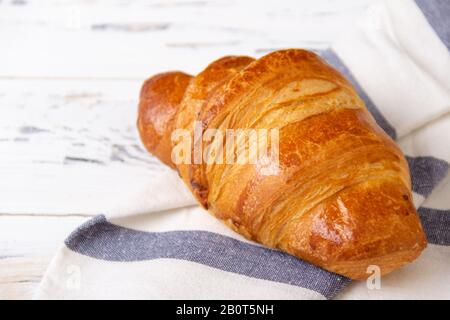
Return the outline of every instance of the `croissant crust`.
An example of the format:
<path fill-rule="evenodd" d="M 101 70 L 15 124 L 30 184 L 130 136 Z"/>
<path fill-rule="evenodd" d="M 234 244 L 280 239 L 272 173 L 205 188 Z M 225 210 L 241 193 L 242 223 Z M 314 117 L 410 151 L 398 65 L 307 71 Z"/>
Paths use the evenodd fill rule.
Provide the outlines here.
<path fill-rule="evenodd" d="M 368 266 L 379 266 L 382 276 L 414 260 L 426 246 L 426 239 L 418 216 L 412 201 L 411 184 L 408 166 L 402 153 L 388 135 L 378 126 L 351 84 L 337 71 L 312 52 L 298 49 L 289 49 L 271 53 L 257 60 L 243 56 L 224 57 L 212 63 L 203 71 L 194 77 L 181 72 L 171 72 L 157 75 L 147 80 L 142 87 L 139 107 L 138 128 L 145 147 L 162 161 L 176 170 L 201 205 L 231 228 L 247 238 L 288 253 L 331 271 L 353 279 L 366 279 L 369 275 Z M 275 174 L 268 174 L 264 170 L 274 164 L 271 157 L 248 164 L 204 163 L 197 164 L 173 163 L 170 155 L 174 144 L 170 136 L 175 129 L 184 129 L 193 137 L 195 123 L 200 123 L 202 132 L 208 129 L 278 129 L 279 145 Z M 194 154 L 195 140 L 191 147 Z"/>

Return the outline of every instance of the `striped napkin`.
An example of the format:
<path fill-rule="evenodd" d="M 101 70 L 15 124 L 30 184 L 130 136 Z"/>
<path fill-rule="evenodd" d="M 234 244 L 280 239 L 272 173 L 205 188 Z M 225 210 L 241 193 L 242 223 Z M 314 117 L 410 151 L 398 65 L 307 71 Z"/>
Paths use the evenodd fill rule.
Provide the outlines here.
<path fill-rule="evenodd" d="M 377 3 L 369 8 L 365 17 L 330 49 L 319 53 L 351 80 L 380 126 L 397 141 L 407 157 L 413 180 L 414 200 L 428 238 L 429 246 L 415 262 L 383 278 L 380 289 L 369 289 L 364 281 L 354 282 L 286 254 L 249 241 L 230 230 L 195 204 L 193 198 L 174 171 L 163 168 L 145 190 L 119 208 L 110 209 L 107 214 L 97 216 L 80 227 L 69 236 L 52 261 L 36 294 L 37 299 L 115 298 L 144 299 L 271 299 L 444 298 L 450 298 L 450 177 L 448 173 L 450 156 L 450 1 L 401 0 Z"/>

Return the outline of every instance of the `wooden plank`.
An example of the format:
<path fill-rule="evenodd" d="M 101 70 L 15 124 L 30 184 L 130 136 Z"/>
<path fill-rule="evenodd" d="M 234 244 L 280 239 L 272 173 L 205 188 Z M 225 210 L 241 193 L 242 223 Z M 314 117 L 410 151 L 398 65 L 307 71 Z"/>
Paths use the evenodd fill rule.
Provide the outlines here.
<path fill-rule="evenodd" d="M 5 80 L 0 82 L 0 103 L 2 107 L 0 149 L 0 213 L 37 213 L 48 214 L 71 213 L 97 214 L 126 201 L 142 190 L 155 175 L 169 170 L 146 152 L 140 144 L 135 124 L 137 113 L 137 98 L 141 82 L 131 81 L 63 81 Z"/>
<path fill-rule="evenodd" d="M 51 258 L 49 257 L 20 257 L 16 258 L 10 258 L 0 259 L 0 299 L 31 299 L 44 273 Z"/>
<path fill-rule="evenodd" d="M 0 217 L 0 299 L 28 299 L 32 297 L 34 290 L 39 283 L 51 259 L 58 247 L 62 245 L 65 238 L 78 226 L 90 217 L 70 216 L 61 217 L 57 216 L 49 216 L 27 215 L 15 216 L 2 214 Z"/>
<path fill-rule="evenodd" d="M 142 78 L 157 72 L 174 69 L 181 69 L 190 72 L 198 72 L 208 63 L 221 56 L 233 54 L 260 55 L 275 49 L 290 47 L 323 48 L 328 46 L 358 18 L 372 0 L 316 1 L 297 0 L 281 1 L 274 0 L 264 1 L 252 0 L 235 2 L 230 0 L 204 1 L 66 1 L 62 3 L 51 1 L 24 1 L 22 5 L 14 5 L 14 1 L 0 4 L 0 37 L 7 45 L 0 52 L 0 77 L 47 77 Z"/>

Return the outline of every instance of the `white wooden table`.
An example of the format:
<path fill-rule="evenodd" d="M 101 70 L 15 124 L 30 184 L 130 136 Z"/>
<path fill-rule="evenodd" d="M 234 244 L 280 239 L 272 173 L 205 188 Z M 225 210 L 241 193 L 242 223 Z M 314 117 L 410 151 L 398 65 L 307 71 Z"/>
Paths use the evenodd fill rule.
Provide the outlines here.
<path fill-rule="evenodd" d="M 155 73 L 175 69 L 196 73 L 216 58 L 231 54 L 260 56 L 272 50 L 290 47 L 325 48 L 358 17 L 373 0 L 305 1 L 172 0 L 133 1 L 129 0 L 61 1 L 0 0 L 0 298 L 30 298 L 40 280 L 53 253 L 71 231 L 91 216 L 102 212 L 127 198 L 147 182 L 155 170 L 162 170 L 161 166 L 143 150 L 138 140 L 135 125 L 137 98 L 142 80 Z"/>

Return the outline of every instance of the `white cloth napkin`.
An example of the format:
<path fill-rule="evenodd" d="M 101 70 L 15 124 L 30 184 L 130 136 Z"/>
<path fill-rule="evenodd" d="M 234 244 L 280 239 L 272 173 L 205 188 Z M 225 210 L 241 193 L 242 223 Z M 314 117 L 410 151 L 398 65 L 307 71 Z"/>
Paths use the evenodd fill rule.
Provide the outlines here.
<path fill-rule="evenodd" d="M 414 201 L 419 211 L 430 245 L 414 263 L 381 279 L 381 289 L 369 289 L 364 281 L 356 282 L 328 272 L 288 255 L 251 242 L 230 230 L 197 206 L 175 172 L 161 166 L 161 170 L 143 191 L 125 203 L 117 204 L 75 231 L 60 248 L 50 265 L 35 297 L 39 299 L 115 298 L 138 299 L 316 299 L 332 298 L 345 299 L 370 298 L 450 298 L 450 177 L 448 173 L 450 158 L 450 2 L 444 0 L 434 1 L 412 1 L 403 0 L 378 3 L 370 7 L 365 16 L 330 49 L 319 53 L 352 81 L 381 127 L 397 140 L 407 157 L 413 178 Z"/>

